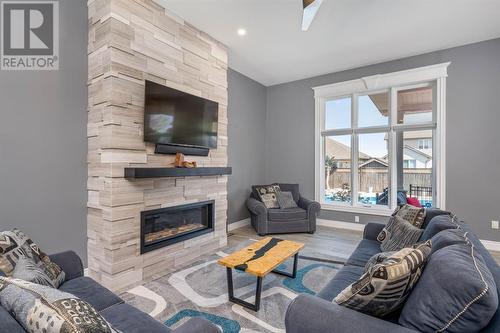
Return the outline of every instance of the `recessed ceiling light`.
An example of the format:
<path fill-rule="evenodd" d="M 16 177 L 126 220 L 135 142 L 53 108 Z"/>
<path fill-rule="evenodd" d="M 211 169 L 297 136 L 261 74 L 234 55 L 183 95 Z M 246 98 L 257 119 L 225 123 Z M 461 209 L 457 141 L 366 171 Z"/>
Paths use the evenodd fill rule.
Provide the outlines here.
<path fill-rule="evenodd" d="M 245 36 L 247 33 L 246 29 L 242 28 L 240 28 L 237 30 L 237 34 L 240 36 Z"/>

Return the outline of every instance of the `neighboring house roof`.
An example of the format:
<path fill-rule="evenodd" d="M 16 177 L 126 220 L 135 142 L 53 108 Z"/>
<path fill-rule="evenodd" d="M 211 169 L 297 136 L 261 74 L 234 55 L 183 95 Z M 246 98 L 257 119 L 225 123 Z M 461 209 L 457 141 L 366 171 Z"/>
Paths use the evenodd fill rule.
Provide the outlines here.
<path fill-rule="evenodd" d="M 369 167 L 372 168 L 384 168 L 388 167 L 388 163 L 387 162 L 377 158 L 371 158 L 371 159 L 360 165 L 359 168 Z"/>
<path fill-rule="evenodd" d="M 405 144 L 403 149 L 407 149 L 416 154 L 421 156 L 425 159 L 431 160 L 432 158 L 432 156 L 428 154 L 427 154 L 420 150 L 407 144 Z M 388 156 L 389 155 L 386 155 L 381 158 L 383 160 L 387 160 Z"/>
<path fill-rule="evenodd" d="M 337 160 L 351 160 L 351 148 L 343 144 L 328 137 L 325 137 L 325 156 L 333 157 Z M 366 160 L 371 159 L 371 157 L 365 153 L 359 152 L 359 159 Z"/>

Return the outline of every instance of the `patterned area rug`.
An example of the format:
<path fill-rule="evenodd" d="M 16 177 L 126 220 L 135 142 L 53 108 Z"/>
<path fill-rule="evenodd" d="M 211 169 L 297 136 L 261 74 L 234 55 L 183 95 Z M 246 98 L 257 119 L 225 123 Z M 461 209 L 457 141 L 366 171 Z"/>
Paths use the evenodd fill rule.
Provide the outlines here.
<path fill-rule="evenodd" d="M 179 326 L 191 317 L 202 316 L 220 327 L 224 333 L 279 332 L 285 332 L 284 320 L 286 310 L 291 301 L 301 293 L 314 294 L 323 288 L 342 266 L 331 262 L 340 258 L 329 258 L 324 254 L 308 252 L 306 247 L 300 254 L 306 258 L 299 259 L 297 277 L 293 279 L 270 273 L 264 278 L 263 283 L 261 307 L 258 313 L 228 301 L 227 291 L 226 268 L 217 264 L 217 260 L 243 247 L 249 245 L 253 242 L 249 240 L 239 244 L 235 247 L 227 247 L 212 255 L 208 255 L 182 269 L 130 290 L 121 295 L 126 302 L 151 315 L 173 329 Z M 233 272 L 235 296 L 250 302 L 254 301 L 256 285 L 256 278 L 243 272 Z M 291 271 L 294 263 L 290 259 L 277 269 Z"/>

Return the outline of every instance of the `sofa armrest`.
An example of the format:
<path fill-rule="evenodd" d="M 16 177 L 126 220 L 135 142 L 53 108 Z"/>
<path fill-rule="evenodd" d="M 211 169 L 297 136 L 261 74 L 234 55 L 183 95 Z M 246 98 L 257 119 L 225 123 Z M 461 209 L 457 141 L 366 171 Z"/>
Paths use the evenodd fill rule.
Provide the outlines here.
<path fill-rule="evenodd" d="M 286 313 L 285 324 L 287 333 L 345 333 L 349 332 L 392 333 L 414 333 L 418 332 L 399 325 L 370 316 L 325 300 L 318 297 L 303 294 L 298 296 L 289 306 Z"/>
<path fill-rule="evenodd" d="M 321 205 L 317 202 L 300 196 L 299 198 L 298 205 L 299 207 L 308 211 L 308 213 L 315 213 L 315 214 L 319 213 L 321 209 Z"/>
<path fill-rule="evenodd" d="M 251 212 L 256 215 L 267 215 L 267 209 L 265 205 L 260 201 L 251 197 L 247 199 L 246 203 L 247 207 L 250 211 Z"/>
<path fill-rule="evenodd" d="M 363 238 L 369 240 L 377 240 L 378 235 L 386 225 L 379 223 L 371 223 L 373 222 L 366 224 L 363 234 Z"/>
<path fill-rule="evenodd" d="M 79 256 L 75 252 L 71 251 L 64 252 L 58 253 L 49 256 L 51 260 L 59 266 L 65 273 L 65 279 L 66 281 L 74 279 L 80 277 L 84 275 L 84 269 L 83 264 Z"/>
<path fill-rule="evenodd" d="M 193 317 L 181 326 L 174 330 L 173 333 L 222 333 L 220 329 L 209 321 L 203 318 L 199 317 Z"/>

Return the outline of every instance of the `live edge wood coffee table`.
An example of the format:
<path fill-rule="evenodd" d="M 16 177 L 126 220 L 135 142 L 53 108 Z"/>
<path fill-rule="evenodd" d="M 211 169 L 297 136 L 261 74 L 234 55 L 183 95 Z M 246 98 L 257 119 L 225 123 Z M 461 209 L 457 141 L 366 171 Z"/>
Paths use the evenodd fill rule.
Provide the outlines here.
<path fill-rule="evenodd" d="M 241 305 L 254 311 L 258 311 L 260 307 L 261 294 L 262 288 L 262 280 L 267 274 L 271 272 L 293 278 L 296 276 L 299 251 L 304 247 L 305 244 L 276 238 L 267 237 L 226 257 L 219 260 L 219 264 L 226 267 L 227 275 L 229 300 L 237 304 Z M 255 300 L 255 304 L 249 303 L 241 299 L 234 297 L 232 269 L 246 272 L 257 277 L 257 284 Z M 276 267 L 294 255 L 294 261 L 292 273 L 285 272 L 276 270 Z"/>

